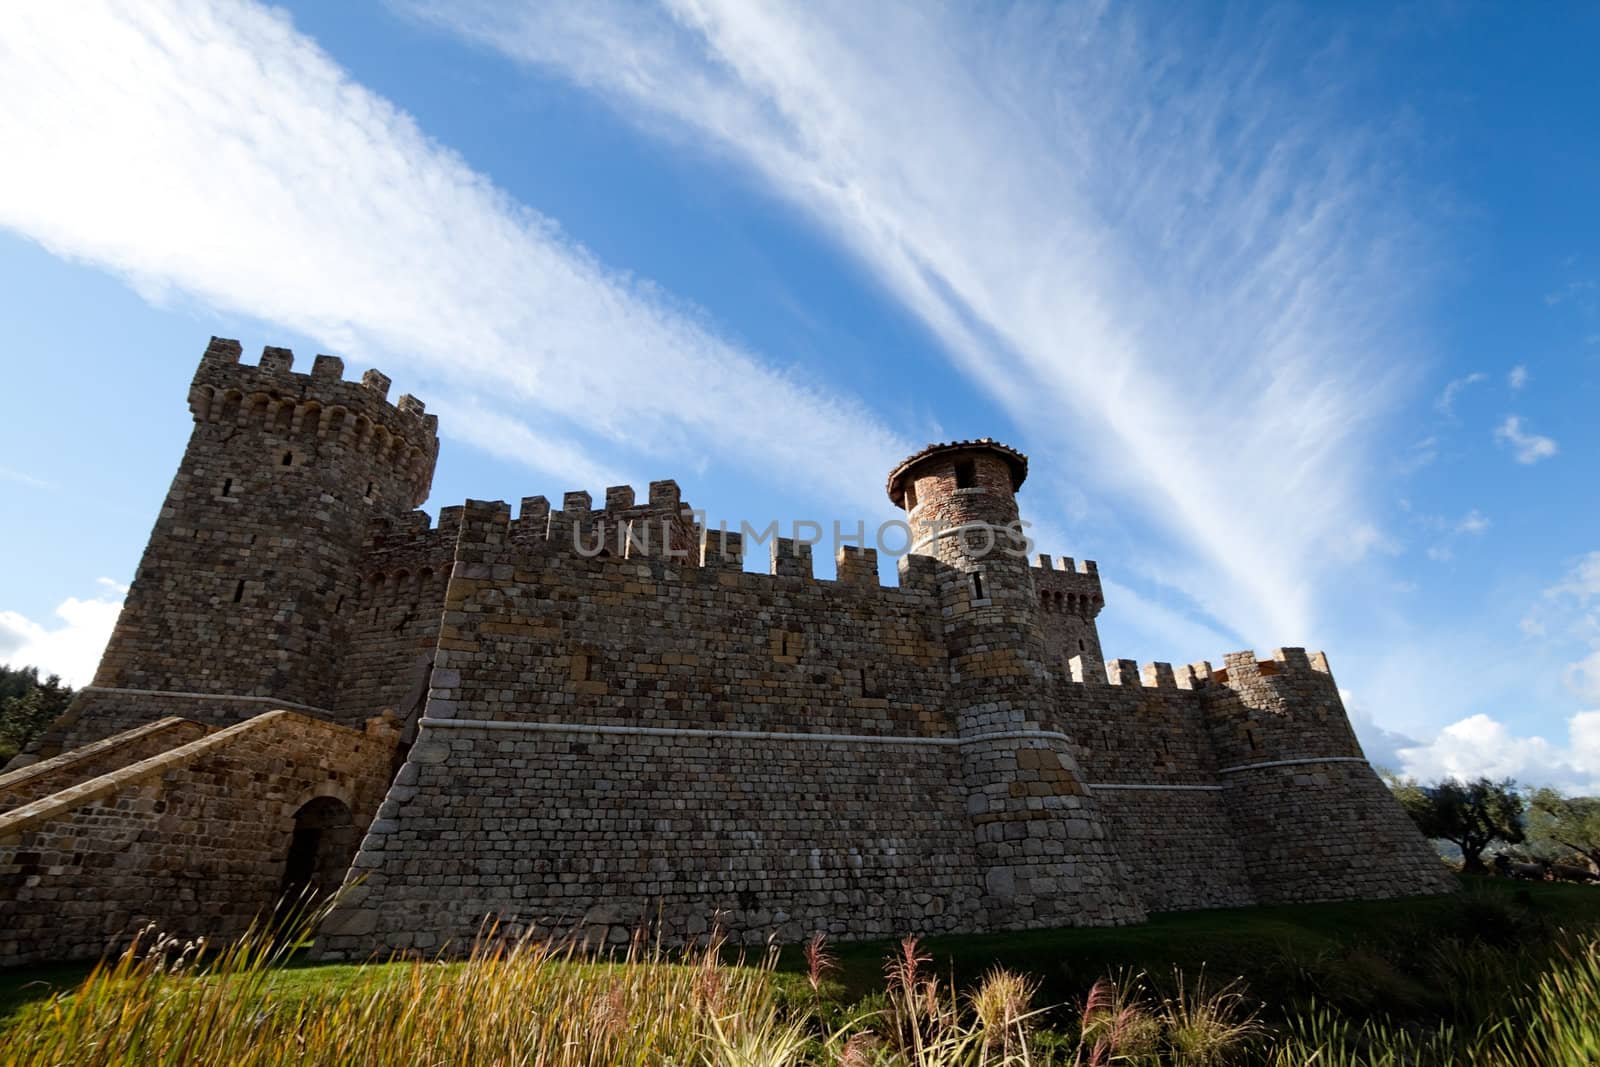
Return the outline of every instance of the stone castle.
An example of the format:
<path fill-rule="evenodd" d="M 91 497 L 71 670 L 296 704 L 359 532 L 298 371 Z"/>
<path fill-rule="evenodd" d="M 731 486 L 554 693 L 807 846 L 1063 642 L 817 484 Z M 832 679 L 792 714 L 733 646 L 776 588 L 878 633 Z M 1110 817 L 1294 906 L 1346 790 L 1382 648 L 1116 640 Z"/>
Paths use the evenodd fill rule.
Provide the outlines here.
<path fill-rule="evenodd" d="M 487 918 L 509 929 L 617 943 L 646 928 L 673 942 L 704 937 L 714 923 L 741 941 L 1135 923 L 1154 911 L 1445 892 L 1452 881 L 1363 757 L 1324 657 L 1293 648 L 1180 667 L 1103 659 L 1095 621 L 1104 601 L 1096 564 L 1022 555 L 1016 539 L 1027 457 L 990 439 L 928 446 L 893 469 L 886 488 L 913 535 L 895 587 L 880 584 L 875 551 L 844 546 L 833 581 L 814 578 L 809 544 L 772 538 L 769 574 L 745 571 L 741 535 L 699 525 L 673 481 L 607 489 L 602 508 L 577 491 L 553 509 L 543 497 L 442 508 L 435 526 L 423 511 L 438 450 L 436 418 L 374 370 L 345 382 L 341 360 L 319 355 L 306 375 L 277 347 L 244 366 L 237 341 L 212 339 L 189 392 L 194 429 L 97 674 L 66 715 L 0 777 L 0 965 L 96 954 L 146 921 L 189 934 L 234 934 L 286 892 L 353 883 L 319 940 L 329 958 L 468 945 Z"/>

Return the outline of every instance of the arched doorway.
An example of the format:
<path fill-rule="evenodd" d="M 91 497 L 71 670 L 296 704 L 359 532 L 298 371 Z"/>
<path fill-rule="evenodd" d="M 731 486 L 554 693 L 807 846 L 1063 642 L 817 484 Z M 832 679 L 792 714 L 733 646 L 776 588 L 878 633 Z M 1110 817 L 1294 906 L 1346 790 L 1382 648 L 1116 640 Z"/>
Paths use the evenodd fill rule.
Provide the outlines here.
<path fill-rule="evenodd" d="M 350 808 L 336 797 L 322 796 L 310 800 L 296 812 L 280 892 L 280 900 L 286 905 L 306 899 L 319 901 L 339 887 L 359 845 L 359 832 L 354 823 Z"/>

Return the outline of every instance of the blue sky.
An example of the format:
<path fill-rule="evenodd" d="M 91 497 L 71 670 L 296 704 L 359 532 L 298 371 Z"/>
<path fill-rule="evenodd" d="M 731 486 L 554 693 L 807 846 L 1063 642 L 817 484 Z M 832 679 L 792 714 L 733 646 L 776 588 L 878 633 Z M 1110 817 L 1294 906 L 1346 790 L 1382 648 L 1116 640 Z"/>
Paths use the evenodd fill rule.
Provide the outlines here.
<path fill-rule="evenodd" d="M 1600 82 L 1589 69 L 1600 13 L 1577 5 L 1534 20 L 1475 4 L 1277 6 L 643 3 L 534 4 L 404 0 L 389 4 L 19 4 L 0 19 L 0 271 L 9 393 L 0 492 L 7 505 L 0 653 L 87 681 L 188 432 L 184 388 L 209 335 L 343 355 L 352 371 L 375 364 L 440 414 L 444 449 L 429 506 L 672 478 L 713 517 L 877 521 L 890 516 L 881 481 L 892 462 L 929 440 L 992 434 L 1033 456 L 1022 502 L 1042 551 L 1099 560 L 1109 599 L 1101 624 L 1108 656 L 1184 662 L 1291 644 L 1326 649 L 1373 760 L 1421 775 L 1490 773 L 1600 790 L 1600 511 L 1592 491 L 1600 376 Z"/>

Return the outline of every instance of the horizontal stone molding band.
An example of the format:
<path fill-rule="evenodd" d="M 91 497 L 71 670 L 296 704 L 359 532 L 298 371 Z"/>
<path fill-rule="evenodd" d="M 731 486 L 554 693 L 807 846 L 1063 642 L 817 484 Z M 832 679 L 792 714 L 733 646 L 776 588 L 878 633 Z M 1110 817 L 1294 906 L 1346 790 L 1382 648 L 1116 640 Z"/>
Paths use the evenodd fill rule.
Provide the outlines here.
<path fill-rule="evenodd" d="M 637 736 L 736 738 L 818 743 L 855 743 L 932 746 L 958 746 L 1005 740 L 1054 740 L 1070 744 L 1067 735 L 1058 732 L 1025 730 L 986 733 L 963 738 L 926 738 L 897 735 L 873 735 L 655 727 L 588 724 L 423 718 L 420 725 L 436 728 Z"/>
<path fill-rule="evenodd" d="M 942 538 L 959 535 L 970 530 L 990 530 L 996 534 L 996 546 L 1000 544 L 999 535 L 1012 536 L 1017 532 L 1012 526 L 980 522 L 972 522 L 940 529 L 916 542 L 907 551 L 911 553 L 917 553 L 926 546 Z"/>
<path fill-rule="evenodd" d="M 1221 785 L 1161 784 L 1119 783 L 1098 783 L 1087 786 L 1091 791 L 1104 790 L 1143 790 L 1166 791 L 1222 791 L 1226 788 Z"/>
<path fill-rule="evenodd" d="M 310 712 L 325 716 L 334 716 L 333 712 L 327 709 L 271 697 L 178 691 L 153 690 L 92 686 L 87 686 L 79 691 L 83 693 L 98 693 L 158 697 L 166 699 L 177 699 L 242 702 L 267 705 L 273 708 L 282 708 Z"/>
<path fill-rule="evenodd" d="M 1340 763 L 1349 762 L 1365 764 L 1369 762 L 1363 757 L 1331 756 L 1333 757 L 1314 757 L 1264 762 L 1233 766 L 1218 770 L 1218 774 L 1230 774 L 1252 770 L 1311 764 Z"/>

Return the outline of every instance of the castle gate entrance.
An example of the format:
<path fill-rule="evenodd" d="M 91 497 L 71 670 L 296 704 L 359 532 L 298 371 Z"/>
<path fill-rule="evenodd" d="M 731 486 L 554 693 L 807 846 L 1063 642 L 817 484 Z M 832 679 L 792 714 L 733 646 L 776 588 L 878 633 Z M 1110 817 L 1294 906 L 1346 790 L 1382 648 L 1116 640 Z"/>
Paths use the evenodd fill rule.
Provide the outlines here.
<path fill-rule="evenodd" d="M 336 797 L 322 796 L 310 800 L 296 812 L 280 892 L 280 899 L 284 906 L 291 906 L 305 894 L 319 901 L 339 887 L 360 843 L 360 833 L 354 822 L 350 808 Z"/>

